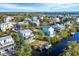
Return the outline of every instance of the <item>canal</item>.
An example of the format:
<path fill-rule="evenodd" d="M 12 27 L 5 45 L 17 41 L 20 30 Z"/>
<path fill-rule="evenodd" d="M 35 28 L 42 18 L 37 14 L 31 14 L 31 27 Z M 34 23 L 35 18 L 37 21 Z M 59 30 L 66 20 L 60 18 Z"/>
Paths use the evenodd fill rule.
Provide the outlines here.
<path fill-rule="evenodd" d="M 67 45 L 68 43 L 74 41 L 78 41 L 79 39 L 79 32 L 77 32 L 76 31 L 75 36 L 68 37 L 66 40 L 62 40 L 56 45 L 52 46 L 52 52 L 49 54 L 53 56 L 57 56 L 64 51 L 64 49 Z"/>

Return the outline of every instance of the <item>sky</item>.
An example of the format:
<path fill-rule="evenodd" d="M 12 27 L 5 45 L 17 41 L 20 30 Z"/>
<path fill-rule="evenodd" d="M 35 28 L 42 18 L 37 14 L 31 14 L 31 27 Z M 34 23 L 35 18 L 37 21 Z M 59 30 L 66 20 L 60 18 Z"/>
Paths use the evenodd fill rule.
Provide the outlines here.
<path fill-rule="evenodd" d="M 0 12 L 72 12 L 70 11 L 74 12 L 75 11 L 79 11 L 79 3 L 70 3 L 66 4 L 68 3 L 65 4 L 61 4 L 57 3 L 59 4 L 51 3 L 0 3 Z"/>

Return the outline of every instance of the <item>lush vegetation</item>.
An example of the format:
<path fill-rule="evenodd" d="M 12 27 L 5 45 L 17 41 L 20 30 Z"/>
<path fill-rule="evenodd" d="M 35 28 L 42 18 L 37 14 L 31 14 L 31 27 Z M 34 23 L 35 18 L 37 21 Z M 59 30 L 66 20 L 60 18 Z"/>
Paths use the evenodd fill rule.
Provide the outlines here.
<path fill-rule="evenodd" d="M 20 47 L 22 48 L 17 48 L 16 53 L 16 55 L 21 56 L 30 56 L 32 52 L 31 45 L 29 44 L 25 44 Z"/>
<path fill-rule="evenodd" d="M 79 55 L 79 42 L 70 42 L 66 48 L 65 47 L 64 51 L 62 55 L 67 56 L 75 56 Z"/>
<path fill-rule="evenodd" d="M 13 32 L 11 34 L 12 36 L 15 40 L 16 44 L 18 47 L 16 50 L 16 55 L 21 56 L 28 56 L 29 55 L 30 56 L 32 51 L 31 46 L 31 45 L 27 43 L 28 44 L 25 44 L 24 39 L 20 37 L 17 33 Z"/>
<path fill-rule="evenodd" d="M 41 29 L 41 26 L 46 25 L 56 24 L 57 23 L 55 18 L 54 17 L 51 21 L 51 18 L 49 16 L 45 16 L 42 20 L 39 20 L 41 24 L 41 25 L 37 27 L 36 25 L 29 22 L 29 24 L 27 25 L 21 25 L 19 26 L 23 28 L 21 29 L 31 29 L 32 30 L 35 37 L 36 41 L 30 44 L 30 43 L 24 41 L 27 41 L 22 38 L 15 32 L 11 30 L 7 30 L 7 32 L 1 32 L 1 29 L 0 31 L 0 35 L 1 37 L 6 35 L 10 35 L 14 38 L 16 43 L 18 47 L 16 50 L 16 55 L 21 56 L 27 56 L 25 55 L 29 56 L 32 55 L 32 50 L 31 45 L 34 44 L 39 44 L 39 45 L 44 43 L 48 43 L 54 45 L 55 45 L 60 42 L 60 41 L 65 39 L 69 37 L 70 36 L 70 32 L 76 32 L 77 30 L 78 24 L 75 23 L 75 19 L 73 18 L 66 18 L 62 17 L 61 21 L 62 19 L 61 23 L 63 23 L 63 24 L 69 21 L 73 24 L 70 29 L 66 28 L 64 29 L 66 30 L 61 30 L 61 29 L 57 31 L 55 36 L 54 37 L 50 37 L 45 34 Z M 16 16 L 13 20 L 12 18 L 12 22 L 20 22 L 25 20 L 23 19 L 27 17 L 31 18 L 33 16 L 37 16 L 41 13 L 37 14 L 39 13 L 29 13 L 29 16 L 28 13 L 1 13 L 0 18 L 0 23 L 4 22 L 3 21 L 3 18 L 5 17 L 2 17 L 7 15 L 10 16 L 8 15 L 12 16 Z M 79 55 L 79 42 L 70 42 L 66 48 L 65 47 L 64 51 L 62 55 L 67 55 L 65 56 L 74 55 Z M 40 19 L 39 16 L 38 18 Z"/>

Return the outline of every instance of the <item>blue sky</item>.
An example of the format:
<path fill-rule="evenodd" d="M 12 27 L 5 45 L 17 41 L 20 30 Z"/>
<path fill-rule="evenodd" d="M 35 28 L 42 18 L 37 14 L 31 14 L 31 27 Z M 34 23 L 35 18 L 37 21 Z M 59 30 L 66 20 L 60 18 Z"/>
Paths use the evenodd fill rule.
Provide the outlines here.
<path fill-rule="evenodd" d="M 79 4 L 77 3 L 72 3 L 68 4 L 70 3 L 66 4 L 62 4 L 48 3 L 25 3 L 27 4 L 23 3 L 24 4 L 20 3 L 13 3 L 15 4 L 11 3 L 13 4 L 9 3 L 10 4 L 6 3 L 0 3 L 0 12 L 60 12 L 67 11 L 65 12 L 69 11 L 67 12 L 72 11 L 79 11 Z"/>

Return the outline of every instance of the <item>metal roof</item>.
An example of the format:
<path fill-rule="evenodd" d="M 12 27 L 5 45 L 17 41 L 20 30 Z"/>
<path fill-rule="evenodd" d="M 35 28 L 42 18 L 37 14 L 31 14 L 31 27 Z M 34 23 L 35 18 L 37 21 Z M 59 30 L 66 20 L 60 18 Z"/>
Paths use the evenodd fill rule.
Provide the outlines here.
<path fill-rule="evenodd" d="M 10 34 L 9 36 L 2 37 L 1 36 L 0 41 L 7 39 L 11 39 L 12 38 Z"/>

